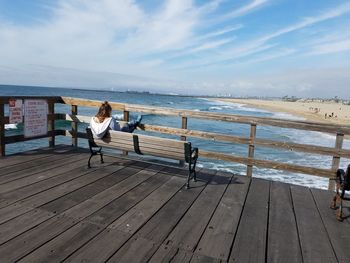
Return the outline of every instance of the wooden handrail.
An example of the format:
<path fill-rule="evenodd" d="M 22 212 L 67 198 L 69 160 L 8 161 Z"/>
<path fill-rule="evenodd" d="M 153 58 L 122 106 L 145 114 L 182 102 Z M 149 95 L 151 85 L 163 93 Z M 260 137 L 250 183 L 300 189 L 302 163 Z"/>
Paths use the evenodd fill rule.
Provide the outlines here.
<path fill-rule="evenodd" d="M 340 125 L 319 123 L 315 122 L 283 120 L 274 118 L 246 116 L 233 114 L 222 114 L 189 110 L 141 105 L 110 102 L 113 109 L 124 112 L 124 121 L 128 121 L 130 112 L 134 112 L 161 115 L 175 116 L 181 118 L 181 128 L 175 128 L 145 124 L 141 125 L 141 129 L 148 132 L 156 132 L 171 135 L 180 136 L 184 141 L 188 137 L 198 138 L 215 141 L 222 141 L 248 145 L 248 156 L 244 157 L 223 153 L 200 150 L 199 155 L 204 158 L 208 158 L 240 163 L 247 165 L 247 175 L 251 175 L 253 166 L 262 167 L 314 175 L 325 177 L 334 177 L 336 169 L 338 169 L 340 158 L 350 158 L 350 149 L 342 149 L 342 143 L 345 135 L 350 135 L 350 125 Z M 77 115 L 79 106 L 90 107 L 99 107 L 103 101 L 64 97 L 52 97 L 36 96 L 32 97 L 24 96 L 16 96 L 17 99 L 46 99 L 52 105 L 55 103 L 61 103 L 71 105 L 71 114 L 61 114 L 55 113 L 53 105 L 48 118 L 50 126 L 51 122 L 51 130 L 47 135 L 38 137 L 50 137 L 51 139 L 58 135 L 72 136 L 72 141 L 73 145 L 77 146 L 77 138 L 86 138 L 86 134 L 78 131 L 78 123 L 90 123 L 91 116 Z M 256 129 L 257 125 L 312 131 L 316 131 L 328 133 L 337 134 L 336 143 L 335 147 L 327 147 L 305 144 L 256 138 Z M 278 162 L 267 160 L 259 160 L 254 157 L 254 149 L 258 146 L 263 147 L 283 149 L 300 152 L 331 156 L 333 159 L 330 169 L 322 169 Z M 187 129 L 188 118 L 194 118 L 235 123 L 246 124 L 251 126 L 249 137 L 242 137 L 231 135 Z M 0 96 L 0 136 L 4 131 L 4 125 L 10 121 L 1 110 L 11 97 L 9 96 Z M 0 150 L 3 149 L 5 144 L 28 140 L 37 138 L 25 138 L 20 135 L 16 135 L 1 139 Z M 72 121 L 72 130 L 68 131 L 55 130 L 54 120 L 65 120 Z"/>
<path fill-rule="evenodd" d="M 216 141 L 224 141 L 233 143 L 244 144 L 248 145 L 251 144 L 250 138 L 207 132 L 184 129 L 168 127 L 151 125 L 147 124 L 142 124 L 142 130 L 152 132 L 157 132 L 165 134 L 204 139 Z M 254 144 L 263 147 L 285 149 L 293 151 L 318 154 L 321 155 L 334 156 L 346 158 L 350 158 L 350 150 L 344 149 L 335 149 L 337 148 L 319 146 L 306 144 L 301 144 L 282 141 L 276 141 L 265 139 L 259 139 L 255 138 Z M 79 122 L 82 123 L 89 123 L 91 118 L 92 117 L 78 115 L 73 117 L 67 113 L 66 120 Z"/>
<path fill-rule="evenodd" d="M 183 117 L 189 117 L 196 118 L 219 121 L 232 122 L 246 124 L 251 124 L 273 126 L 279 127 L 312 131 L 318 131 L 328 133 L 341 133 L 346 135 L 350 135 L 350 125 L 342 125 L 328 124 L 313 122 L 284 120 L 275 118 L 257 117 L 229 114 L 219 114 L 215 113 L 194 111 L 192 110 L 174 109 L 159 107 L 147 106 L 130 104 L 126 104 L 110 102 L 111 106 L 115 110 L 144 113 L 160 115 L 165 115 Z M 73 105 L 93 107 L 98 107 L 101 105 L 102 101 L 80 99 L 63 97 L 61 98 L 66 104 Z"/>

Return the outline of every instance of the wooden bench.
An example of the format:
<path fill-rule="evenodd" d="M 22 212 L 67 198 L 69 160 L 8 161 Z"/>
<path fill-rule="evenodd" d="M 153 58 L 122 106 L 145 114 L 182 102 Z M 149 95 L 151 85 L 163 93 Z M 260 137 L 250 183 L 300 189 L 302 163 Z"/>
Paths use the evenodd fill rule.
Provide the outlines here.
<path fill-rule="evenodd" d="M 192 147 L 191 142 L 158 137 L 117 131 L 109 131 L 103 139 L 95 139 L 90 128 L 86 129 L 91 154 L 87 164 L 90 169 L 90 161 L 93 155 L 100 155 L 101 159 L 101 163 L 103 163 L 103 154 L 101 150 L 103 146 L 110 148 L 133 152 L 141 155 L 145 154 L 170 159 L 185 161 L 188 165 L 189 171 L 188 173 L 187 188 L 189 188 L 189 183 L 192 178 L 196 181 L 196 172 L 195 170 L 198 157 L 198 148 Z"/>

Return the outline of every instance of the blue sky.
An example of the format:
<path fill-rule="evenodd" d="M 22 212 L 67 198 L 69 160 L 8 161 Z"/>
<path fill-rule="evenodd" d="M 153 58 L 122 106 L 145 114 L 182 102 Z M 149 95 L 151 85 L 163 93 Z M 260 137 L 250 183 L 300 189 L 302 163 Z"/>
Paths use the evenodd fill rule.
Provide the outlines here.
<path fill-rule="evenodd" d="M 350 1 L 330 0 L 215 0 L 211 1 L 169 0 L 133 0 L 58 0 L 54 1 L 0 0 L 0 84 L 15 84 L 93 88 L 100 89 L 113 88 L 123 90 L 128 88 L 168 93 L 199 94 L 220 94 L 270 96 L 331 97 L 338 96 L 350 99 Z"/>

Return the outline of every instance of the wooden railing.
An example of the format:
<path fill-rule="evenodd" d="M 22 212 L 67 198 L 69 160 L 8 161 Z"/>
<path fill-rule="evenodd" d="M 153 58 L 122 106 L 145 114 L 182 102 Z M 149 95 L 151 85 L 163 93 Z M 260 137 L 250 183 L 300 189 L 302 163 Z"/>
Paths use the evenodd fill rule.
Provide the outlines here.
<path fill-rule="evenodd" d="M 246 116 L 230 114 L 219 114 L 215 113 L 157 107 L 110 102 L 113 109 L 124 113 L 124 121 L 129 121 L 129 112 L 136 112 L 146 114 L 151 114 L 173 116 L 181 118 L 181 128 L 175 128 L 144 124 L 141 130 L 179 136 L 183 140 L 189 137 L 199 138 L 214 141 L 219 141 L 243 144 L 248 146 L 247 153 L 247 157 L 243 157 L 225 153 L 200 150 L 199 157 L 239 163 L 247 165 L 247 175 L 252 176 L 253 166 L 261 167 L 320 176 L 330 178 L 334 177 L 337 169 L 339 168 L 340 158 L 350 158 L 350 149 L 342 149 L 344 135 L 350 135 L 350 125 L 339 125 L 299 121 L 281 120 L 281 119 Z M 50 146 L 54 146 L 55 140 L 55 136 L 59 135 L 72 136 L 72 146 L 78 146 L 78 138 L 86 138 L 86 134 L 78 131 L 78 123 L 89 123 L 91 116 L 78 115 L 78 106 L 91 107 L 99 107 L 102 101 L 62 97 L 43 97 L 48 100 L 49 110 L 48 118 L 49 122 L 49 133 L 45 136 L 39 138 L 48 137 Z M 324 147 L 322 146 L 279 141 L 256 138 L 257 125 L 262 126 L 271 126 L 309 131 L 315 131 L 328 133 L 336 135 L 336 142 L 334 147 Z M 254 151 L 256 146 L 260 146 L 328 156 L 332 156 L 332 162 L 329 169 L 324 169 L 298 165 L 283 163 L 267 160 L 262 160 L 254 158 Z M 250 136 L 244 137 L 187 129 L 188 119 L 193 118 L 244 124 L 250 125 Z M 8 117 L 4 117 L 4 104 L 8 103 L 9 97 L 0 97 L 0 154 L 5 155 L 5 145 L 11 143 L 28 140 L 22 136 L 18 136 L 4 137 L 4 126 L 8 121 Z M 69 131 L 55 129 L 54 120 L 63 120 L 61 119 L 72 121 L 72 127 Z M 60 103 L 71 105 L 71 112 L 68 114 L 58 114 L 54 112 L 54 103 Z M 29 97 L 15 97 L 24 99 Z M 331 182 L 329 187 L 334 188 Z"/>

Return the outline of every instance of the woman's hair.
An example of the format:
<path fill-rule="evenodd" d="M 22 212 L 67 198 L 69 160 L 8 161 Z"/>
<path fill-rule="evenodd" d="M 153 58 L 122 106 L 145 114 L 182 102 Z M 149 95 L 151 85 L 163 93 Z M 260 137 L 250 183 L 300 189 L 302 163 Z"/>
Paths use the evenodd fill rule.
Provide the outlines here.
<path fill-rule="evenodd" d="M 95 117 L 100 121 L 98 122 L 103 122 L 105 119 L 111 117 L 112 108 L 108 102 L 106 100 L 100 107 L 98 111 L 98 112 Z"/>

